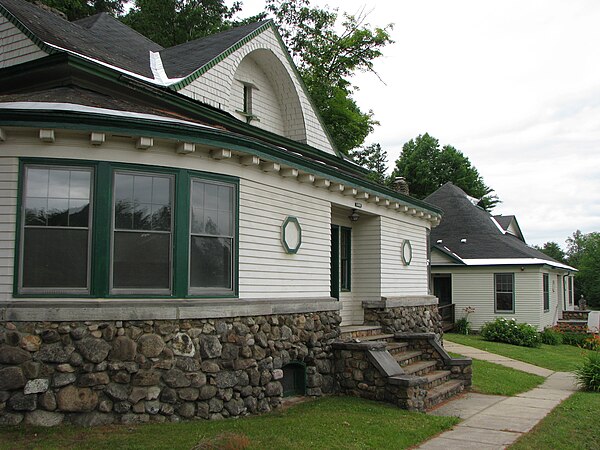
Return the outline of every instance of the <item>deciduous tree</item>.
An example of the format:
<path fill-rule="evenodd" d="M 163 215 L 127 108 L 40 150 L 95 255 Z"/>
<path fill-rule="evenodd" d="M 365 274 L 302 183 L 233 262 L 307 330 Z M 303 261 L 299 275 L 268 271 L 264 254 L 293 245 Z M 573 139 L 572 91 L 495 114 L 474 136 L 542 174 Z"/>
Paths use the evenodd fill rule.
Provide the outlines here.
<path fill-rule="evenodd" d="M 423 198 L 434 192 L 445 183 L 451 182 L 462 189 L 469 195 L 480 200 L 480 206 L 489 211 L 499 202 L 498 197 L 493 194 L 493 190 L 485 184 L 480 174 L 464 154 L 449 144 L 441 148 L 438 140 L 426 133 L 420 135 L 404 144 L 401 155 L 398 159 L 392 177 L 403 176 L 409 184 L 410 194 L 418 198 Z"/>
<path fill-rule="evenodd" d="M 387 152 L 381 148 L 380 143 L 373 143 L 373 144 L 353 150 L 350 153 L 351 158 L 360 166 L 370 171 L 369 178 L 374 181 L 385 185 L 386 179 L 385 173 L 387 169 Z"/>
<path fill-rule="evenodd" d="M 540 246 L 533 246 L 538 250 L 549 256 L 555 260 L 559 262 L 566 263 L 566 255 L 558 243 L 554 242 L 547 242 Z"/>
<path fill-rule="evenodd" d="M 115 16 L 122 14 L 124 10 L 124 5 L 128 0 L 36 0 L 65 14 L 70 21 L 79 19 L 102 12 L 106 12 Z"/>
<path fill-rule="evenodd" d="M 588 305 L 596 306 L 600 306 L 600 232 L 594 232 L 585 234 L 578 230 L 573 233 L 572 237 L 567 239 L 567 246 L 568 264 L 578 269 L 578 271 L 575 276 L 575 291 L 577 298 L 582 295 L 586 298 Z"/>

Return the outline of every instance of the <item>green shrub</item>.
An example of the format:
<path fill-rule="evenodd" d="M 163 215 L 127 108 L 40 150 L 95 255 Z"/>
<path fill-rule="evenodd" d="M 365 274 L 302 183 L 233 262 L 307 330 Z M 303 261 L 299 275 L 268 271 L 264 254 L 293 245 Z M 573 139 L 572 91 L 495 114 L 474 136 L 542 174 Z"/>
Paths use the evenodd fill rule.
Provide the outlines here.
<path fill-rule="evenodd" d="M 486 340 L 491 341 L 502 342 L 520 346 L 531 347 L 539 347 L 541 343 L 540 335 L 534 327 L 528 324 L 522 323 L 518 323 L 513 319 L 508 320 L 504 318 L 499 318 L 494 321 L 485 323 L 481 330 L 481 336 Z"/>
<path fill-rule="evenodd" d="M 581 366 L 576 369 L 575 374 L 579 386 L 588 391 L 600 392 L 600 352 L 596 351 L 588 353 L 586 360 Z"/>
<path fill-rule="evenodd" d="M 580 347 L 585 347 L 585 341 L 593 335 L 588 333 L 570 332 L 561 332 L 562 337 L 563 341 L 563 344 L 575 346 Z"/>
<path fill-rule="evenodd" d="M 471 325 L 467 318 L 465 317 L 460 319 L 455 322 L 453 331 L 460 334 L 467 335 L 471 333 Z"/>
<path fill-rule="evenodd" d="M 563 343 L 563 338 L 562 334 L 551 328 L 545 328 L 541 334 L 540 332 L 540 337 L 543 344 L 555 346 Z"/>

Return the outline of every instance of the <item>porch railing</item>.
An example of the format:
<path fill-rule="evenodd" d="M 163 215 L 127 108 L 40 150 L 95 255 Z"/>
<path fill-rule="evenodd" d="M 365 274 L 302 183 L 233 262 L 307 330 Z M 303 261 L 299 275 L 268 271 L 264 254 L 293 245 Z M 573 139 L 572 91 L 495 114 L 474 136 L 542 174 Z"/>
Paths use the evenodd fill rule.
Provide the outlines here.
<path fill-rule="evenodd" d="M 450 324 L 454 324 L 455 320 L 455 305 L 453 304 L 449 304 L 447 305 L 443 305 L 438 307 L 438 310 L 442 318 L 443 323 L 444 322 L 449 322 Z"/>

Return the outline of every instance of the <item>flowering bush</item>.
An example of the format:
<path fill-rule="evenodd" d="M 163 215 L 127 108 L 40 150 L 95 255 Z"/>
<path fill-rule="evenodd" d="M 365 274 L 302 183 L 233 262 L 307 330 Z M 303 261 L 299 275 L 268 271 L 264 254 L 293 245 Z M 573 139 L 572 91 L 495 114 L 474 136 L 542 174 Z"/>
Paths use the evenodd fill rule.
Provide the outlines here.
<path fill-rule="evenodd" d="M 600 352 L 595 351 L 589 353 L 586 358 L 586 360 L 581 366 L 576 369 L 575 374 L 578 383 L 583 389 L 591 391 L 600 392 Z"/>
<path fill-rule="evenodd" d="M 600 334 L 592 334 L 591 336 L 585 339 L 582 346 L 587 349 L 595 351 L 600 351 Z"/>
<path fill-rule="evenodd" d="M 501 342 L 528 347 L 539 347 L 541 343 L 540 335 L 533 326 L 525 323 L 517 323 L 515 319 L 508 320 L 504 318 L 499 318 L 494 321 L 485 323 L 481 330 L 481 335 L 485 340 Z"/>
<path fill-rule="evenodd" d="M 467 335 L 471 332 L 471 324 L 468 319 L 469 314 L 474 313 L 476 308 L 469 306 L 464 308 L 465 316 L 455 322 L 454 327 L 454 331 L 457 333 Z"/>

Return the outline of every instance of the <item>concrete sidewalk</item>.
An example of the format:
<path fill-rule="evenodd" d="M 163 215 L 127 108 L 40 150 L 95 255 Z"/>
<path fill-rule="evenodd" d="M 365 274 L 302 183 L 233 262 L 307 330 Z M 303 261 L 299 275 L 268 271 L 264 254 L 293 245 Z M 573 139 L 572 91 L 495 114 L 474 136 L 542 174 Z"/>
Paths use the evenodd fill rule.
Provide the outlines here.
<path fill-rule="evenodd" d="M 471 347 L 447 341 L 444 342 L 444 347 L 447 351 L 460 354 L 464 356 L 476 359 L 483 360 L 509 367 L 514 369 L 541 376 L 548 377 L 554 373 L 554 371 L 510 358 L 495 354 Z"/>
<path fill-rule="evenodd" d="M 460 417 L 463 421 L 452 429 L 426 442 L 417 448 L 427 450 L 479 449 L 481 450 L 506 448 L 524 434 L 528 432 L 551 411 L 577 389 L 573 375 L 565 372 L 556 372 L 458 344 L 445 342 L 445 348 L 450 351 L 477 359 L 481 359 L 531 373 L 547 377 L 546 381 L 538 387 L 513 397 L 508 397 L 468 393 L 460 398 L 452 400 L 429 414 L 435 415 Z"/>

